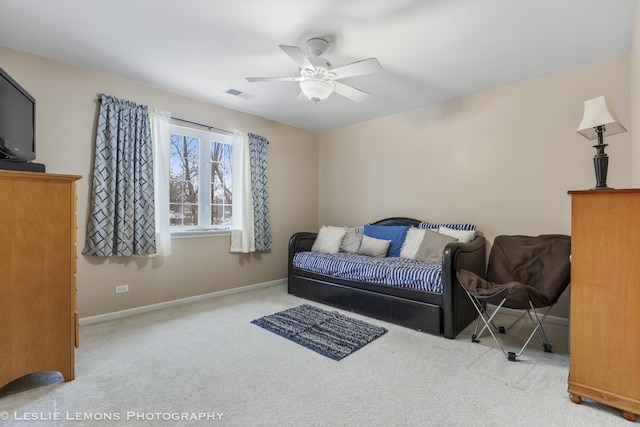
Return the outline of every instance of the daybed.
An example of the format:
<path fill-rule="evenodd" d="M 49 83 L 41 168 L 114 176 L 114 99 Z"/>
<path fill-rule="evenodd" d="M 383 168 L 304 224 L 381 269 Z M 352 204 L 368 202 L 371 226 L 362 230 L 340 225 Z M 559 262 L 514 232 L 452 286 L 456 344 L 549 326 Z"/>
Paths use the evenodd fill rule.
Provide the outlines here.
<path fill-rule="evenodd" d="M 380 258 L 341 251 L 337 253 L 324 253 L 311 250 L 319 233 L 299 232 L 291 236 L 289 243 L 288 278 L 288 293 L 429 333 L 453 339 L 477 317 L 477 313 L 456 276 L 457 270 L 464 269 L 485 277 L 485 238 L 477 235 L 469 242 L 450 242 L 444 247 L 440 263 L 391 256 Z M 401 226 L 434 229 L 432 224 L 409 218 L 389 218 L 370 224 L 374 226 Z M 354 263 L 363 264 L 369 272 L 380 273 L 378 278 L 362 280 L 353 270 Z M 409 268 L 425 269 L 412 273 L 411 281 L 400 283 L 394 283 L 400 271 Z M 327 272 L 333 268 L 338 271 Z M 348 267 L 340 266 L 345 263 Z"/>

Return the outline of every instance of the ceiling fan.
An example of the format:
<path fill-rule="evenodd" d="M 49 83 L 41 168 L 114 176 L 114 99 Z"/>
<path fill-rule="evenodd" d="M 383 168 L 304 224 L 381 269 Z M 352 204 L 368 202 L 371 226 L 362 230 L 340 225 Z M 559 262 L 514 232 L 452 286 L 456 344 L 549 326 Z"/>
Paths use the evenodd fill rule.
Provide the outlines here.
<path fill-rule="evenodd" d="M 321 56 L 329 46 L 329 42 L 322 38 L 312 38 L 307 41 L 305 45 L 307 51 L 312 56 L 307 56 L 299 47 L 283 45 L 278 46 L 300 67 L 300 75 L 293 77 L 247 77 L 248 82 L 277 82 L 288 81 L 299 82 L 301 93 L 298 98 L 306 97 L 315 104 L 325 99 L 335 92 L 356 102 L 361 102 L 370 97 L 368 93 L 338 81 L 340 79 L 382 71 L 382 67 L 376 58 L 370 58 L 345 65 L 333 69 L 329 60 Z"/>

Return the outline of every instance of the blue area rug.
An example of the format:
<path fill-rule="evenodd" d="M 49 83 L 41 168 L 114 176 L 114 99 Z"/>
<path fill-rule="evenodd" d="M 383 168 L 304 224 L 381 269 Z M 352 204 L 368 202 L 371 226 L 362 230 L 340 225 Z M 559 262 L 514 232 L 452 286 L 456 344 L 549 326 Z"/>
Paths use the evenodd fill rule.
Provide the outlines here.
<path fill-rule="evenodd" d="M 328 311 L 306 304 L 253 320 L 252 323 L 306 347 L 320 354 L 335 360 L 340 360 L 364 346 L 387 332 L 386 328 L 373 325 L 366 322 L 343 315 L 336 311 Z"/>

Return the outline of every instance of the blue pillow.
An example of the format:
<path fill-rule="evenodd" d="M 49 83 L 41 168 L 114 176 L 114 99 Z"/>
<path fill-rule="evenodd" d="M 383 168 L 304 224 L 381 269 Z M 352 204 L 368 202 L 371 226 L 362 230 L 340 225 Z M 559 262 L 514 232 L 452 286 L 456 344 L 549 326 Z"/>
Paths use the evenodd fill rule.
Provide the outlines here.
<path fill-rule="evenodd" d="M 391 241 L 387 255 L 391 257 L 398 257 L 400 253 L 408 228 L 408 226 L 391 226 L 369 225 L 365 225 L 363 234 L 378 239 L 389 240 Z"/>

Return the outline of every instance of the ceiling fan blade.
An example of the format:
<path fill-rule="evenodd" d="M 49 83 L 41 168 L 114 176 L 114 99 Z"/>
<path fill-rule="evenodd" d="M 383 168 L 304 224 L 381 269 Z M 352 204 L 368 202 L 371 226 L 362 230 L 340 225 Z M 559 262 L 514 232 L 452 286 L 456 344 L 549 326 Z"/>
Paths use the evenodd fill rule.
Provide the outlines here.
<path fill-rule="evenodd" d="M 247 77 L 246 80 L 250 82 L 268 82 L 289 81 L 299 81 L 302 79 L 299 75 L 295 77 Z"/>
<path fill-rule="evenodd" d="M 347 85 L 343 83 L 335 81 L 334 84 L 334 92 L 335 92 L 343 96 L 356 102 L 362 102 L 369 98 L 369 94 L 363 91 Z"/>
<path fill-rule="evenodd" d="M 315 68 L 308 58 L 299 47 L 296 46 L 278 45 L 301 69 L 309 69 L 313 70 Z"/>
<path fill-rule="evenodd" d="M 336 74 L 336 79 L 340 79 L 349 77 L 378 72 L 383 70 L 382 66 L 376 58 L 369 58 L 364 60 L 359 61 L 339 67 L 333 69 L 330 71 Z"/>

